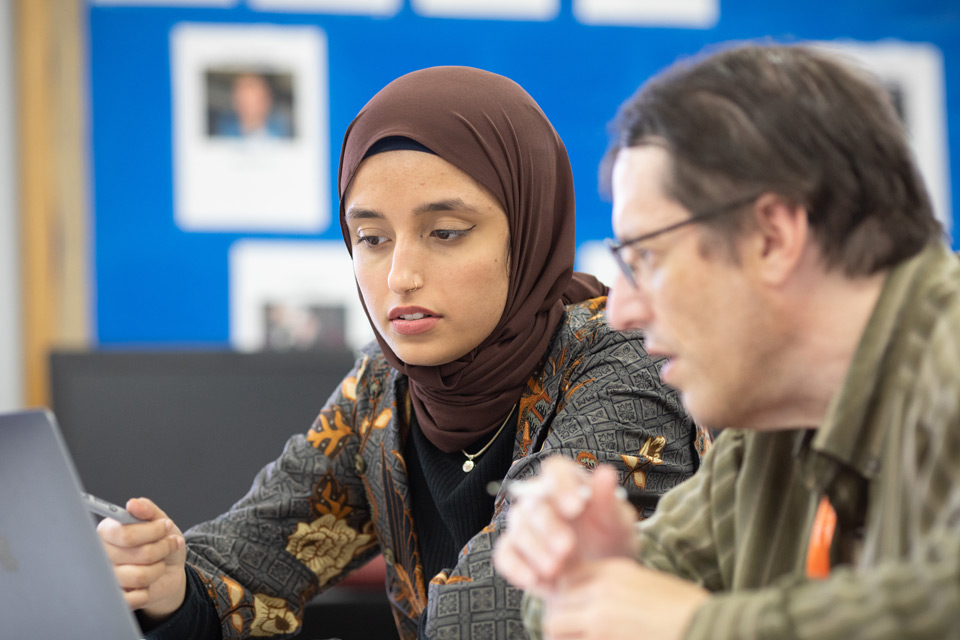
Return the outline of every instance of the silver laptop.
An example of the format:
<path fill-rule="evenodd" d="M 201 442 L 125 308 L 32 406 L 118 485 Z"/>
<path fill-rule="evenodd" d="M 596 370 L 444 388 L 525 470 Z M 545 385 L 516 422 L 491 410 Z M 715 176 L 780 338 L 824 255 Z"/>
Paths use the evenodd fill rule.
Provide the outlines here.
<path fill-rule="evenodd" d="M 134 617 L 125 603 L 112 569 L 95 531 L 95 518 L 87 511 L 81 497 L 81 485 L 53 415 L 45 410 L 0 414 L 0 629 L 4 638 L 31 639 L 75 638 L 79 640 L 135 640 L 142 637 Z"/>

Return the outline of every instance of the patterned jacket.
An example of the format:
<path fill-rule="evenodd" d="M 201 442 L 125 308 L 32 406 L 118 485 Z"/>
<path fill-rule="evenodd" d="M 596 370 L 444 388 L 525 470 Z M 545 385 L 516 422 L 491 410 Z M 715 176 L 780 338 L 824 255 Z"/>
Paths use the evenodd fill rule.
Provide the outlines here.
<path fill-rule="evenodd" d="M 308 434 L 291 437 L 281 456 L 258 474 L 249 493 L 225 515 L 187 531 L 190 565 L 199 572 L 221 618 L 223 638 L 295 634 L 309 600 L 381 552 L 387 564 L 386 587 L 402 639 L 417 638 L 419 618 L 425 614 L 428 637 L 525 638 L 520 615 L 521 594 L 494 572 L 490 556 L 511 499 L 503 492 L 496 497 L 493 520 L 462 549 L 457 564 L 435 576 L 424 576 L 402 451 L 406 430 L 407 379 L 387 364 L 376 345 L 367 348 L 353 370 L 329 399 Z M 604 297 L 570 306 L 540 366 L 522 391 L 512 464 L 506 478 L 519 479 L 536 474 L 544 457 L 555 454 L 570 456 L 590 468 L 604 462 L 618 467 L 621 480 L 644 515 L 650 515 L 660 494 L 693 474 L 710 440 L 681 410 L 677 393 L 661 385 L 656 364 L 644 351 L 639 334 L 613 332 L 603 320 Z"/>

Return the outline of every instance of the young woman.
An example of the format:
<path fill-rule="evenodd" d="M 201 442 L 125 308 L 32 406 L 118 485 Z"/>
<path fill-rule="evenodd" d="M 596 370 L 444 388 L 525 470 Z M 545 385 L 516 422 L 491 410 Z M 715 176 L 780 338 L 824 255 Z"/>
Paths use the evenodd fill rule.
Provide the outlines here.
<path fill-rule="evenodd" d="M 603 320 L 606 289 L 592 277 L 574 273 L 575 219 L 572 174 L 564 146 L 539 107 L 520 86 L 503 77 L 469 67 L 438 67 L 410 73 L 389 84 L 366 105 L 346 131 L 340 163 L 340 221 L 362 301 L 376 336 L 305 435 L 292 437 L 281 456 L 258 475 L 248 495 L 218 519 L 193 528 L 184 536 L 149 499 L 130 500 L 127 508 L 150 523 L 124 526 L 105 520 L 99 529 L 129 603 L 153 638 L 233 638 L 296 633 L 309 599 L 381 552 L 387 562 L 387 588 L 401 637 L 522 637 L 519 594 L 494 572 L 490 556 L 511 501 L 506 482 L 535 474 L 545 456 L 561 453 L 587 466 L 615 464 L 635 506 L 649 516 L 659 495 L 696 471 L 706 438 L 682 412 L 676 393 L 664 388 L 638 334 L 613 332 Z M 544 545 L 564 544 L 544 534 Z"/>

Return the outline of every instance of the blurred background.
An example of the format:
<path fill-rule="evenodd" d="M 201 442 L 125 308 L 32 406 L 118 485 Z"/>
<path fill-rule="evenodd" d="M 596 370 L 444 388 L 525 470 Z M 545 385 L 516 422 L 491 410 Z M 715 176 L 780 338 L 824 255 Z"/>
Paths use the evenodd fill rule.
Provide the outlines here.
<path fill-rule="evenodd" d="M 513 78 L 534 95 L 567 144 L 577 183 L 579 267 L 604 277 L 610 272 L 596 246 L 609 232 L 609 203 L 597 192 L 597 167 L 607 144 L 606 127 L 618 107 L 649 76 L 674 61 L 716 43 L 753 38 L 815 42 L 834 47 L 878 73 L 890 89 L 907 126 L 942 219 L 951 229 L 956 213 L 950 194 L 957 175 L 950 162 L 960 143 L 960 4 L 953 0 L 812 0 L 798 4 L 745 0 L 35 0 L 0 0 L 0 409 L 50 404 L 49 355 L 52 349 L 321 350 L 338 346 L 355 347 L 368 339 L 336 221 L 336 172 L 342 135 L 353 116 L 376 91 L 400 74 L 435 64 L 478 66 Z"/>
<path fill-rule="evenodd" d="M 956 228 L 960 143 L 960 3 L 955 0 L 813 0 L 798 2 L 731 0 L 0 0 L 0 412 L 31 406 L 53 406 L 86 488 L 116 502 L 134 494 L 154 497 L 184 527 L 220 512 L 243 493 L 257 468 L 274 457 L 289 434 L 305 430 L 349 366 L 356 348 L 370 338 L 336 220 L 336 176 L 342 135 L 354 115 L 384 84 L 409 71 L 433 65 L 470 65 L 516 79 L 537 101 L 567 144 L 577 185 L 579 268 L 610 279 L 601 240 L 610 235 L 609 204 L 597 189 L 597 172 L 617 106 L 653 74 L 678 59 L 719 43 L 757 38 L 830 47 L 877 74 L 890 91 L 910 137 L 940 218 L 948 230 Z M 389 629 L 389 615 L 380 602 L 381 622 Z M 354 628 L 355 637 L 384 637 Z"/>

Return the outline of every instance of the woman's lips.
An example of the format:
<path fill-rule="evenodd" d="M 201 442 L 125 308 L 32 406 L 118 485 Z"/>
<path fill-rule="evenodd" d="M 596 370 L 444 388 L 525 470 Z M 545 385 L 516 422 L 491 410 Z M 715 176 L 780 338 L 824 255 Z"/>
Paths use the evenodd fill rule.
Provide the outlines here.
<path fill-rule="evenodd" d="M 400 318 L 391 321 L 391 325 L 394 331 L 403 335 L 413 335 L 426 332 L 434 328 L 441 318 L 434 316 L 428 316 L 420 319 L 412 320 L 407 320 Z"/>
<path fill-rule="evenodd" d="M 416 307 L 404 307 L 391 310 L 389 314 L 389 319 L 391 326 L 396 333 L 403 335 L 414 335 L 424 333 L 434 328 L 440 320 L 440 317 L 427 309 Z"/>

